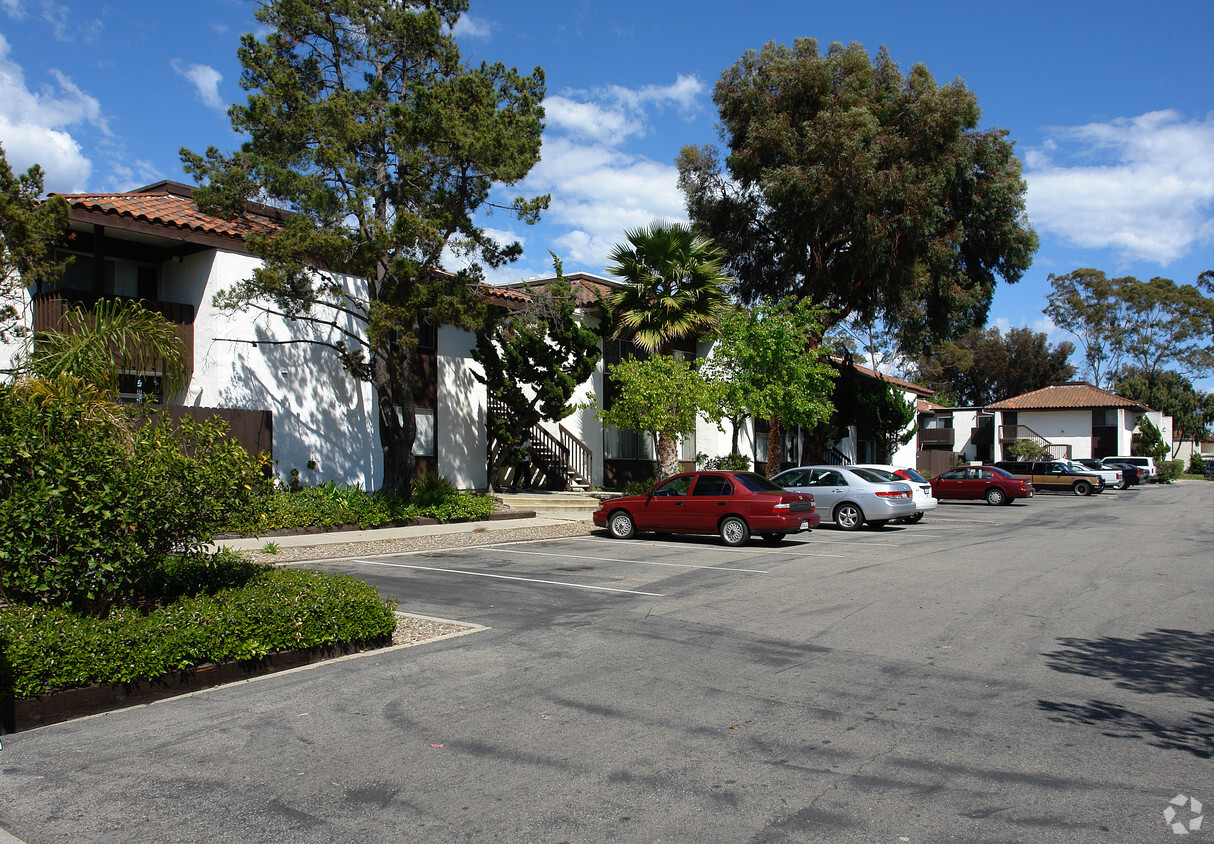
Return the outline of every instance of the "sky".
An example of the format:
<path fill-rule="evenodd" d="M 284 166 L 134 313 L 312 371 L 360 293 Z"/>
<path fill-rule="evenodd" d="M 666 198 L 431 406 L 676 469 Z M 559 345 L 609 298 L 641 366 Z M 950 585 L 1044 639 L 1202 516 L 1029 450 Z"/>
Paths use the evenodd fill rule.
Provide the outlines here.
<path fill-rule="evenodd" d="M 528 195 L 551 193 L 551 206 L 540 224 L 529 227 L 501 214 L 482 221 L 499 238 L 523 242 L 521 261 L 488 275 L 494 283 L 551 275 L 551 250 L 561 258 L 565 270 L 605 274 L 608 252 L 630 230 L 657 220 L 686 220 L 674 162 L 682 145 L 720 144 L 712 87 L 746 51 L 809 36 L 821 44 L 859 42 L 872 54 L 884 45 L 903 70 L 922 62 L 941 84 L 960 79 L 975 93 L 982 111 L 980 126 L 1007 128 L 1024 165 L 1028 216 L 1041 241 L 1031 269 L 1017 284 L 999 284 L 988 324 L 1045 331 L 1053 343 L 1071 339 L 1043 316 L 1050 276 L 1086 266 L 1146 280 L 1159 275 L 1186 284 L 1214 266 L 1214 83 L 1208 51 L 1214 40 L 1214 6 L 1207 0 L 993 3 L 784 0 L 678 3 L 629 0 L 474 0 L 454 30 L 465 59 L 544 69 L 548 86 L 542 160 L 517 189 Z M 189 182 L 180 165 L 179 148 L 233 150 L 241 143 L 225 113 L 231 103 L 244 100 L 236 51 L 241 33 L 258 30 L 251 0 L 0 0 L 0 141 L 16 170 L 39 162 L 52 192 L 123 191 L 164 179 Z"/>

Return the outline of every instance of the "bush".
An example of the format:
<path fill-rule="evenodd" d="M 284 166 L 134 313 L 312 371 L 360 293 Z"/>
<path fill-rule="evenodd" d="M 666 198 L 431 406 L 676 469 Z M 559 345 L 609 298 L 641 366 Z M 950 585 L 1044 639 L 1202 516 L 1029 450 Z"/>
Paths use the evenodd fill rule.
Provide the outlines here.
<path fill-rule="evenodd" d="M 706 470 L 751 471 L 751 458 L 746 455 L 733 453 L 718 457 L 709 457 L 703 454 L 697 455 L 697 460 L 702 468 Z"/>
<path fill-rule="evenodd" d="M 249 535 L 257 535 L 273 530 L 313 527 L 324 528 L 352 525 L 367 528 L 426 517 L 444 520 L 485 518 L 493 512 L 494 502 L 491 497 L 461 492 L 448 480 L 426 472 L 415 477 L 412 499 L 408 502 L 391 493 L 369 493 L 356 486 L 342 486 L 330 481 L 315 487 L 302 487 L 295 491 L 283 488 L 263 494 L 254 512 L 245 512 L 225 523 L 224 530 Z"/>
<path fill-rule="evenodd" d="M 50 384 L 37 382 L 0 386 L 0 587 L 11 601 L 71 606 L 74 610 L 103 616 L 113 603 L 134 600 L 146 580 L 170 554 L 200 549 L 233 514 L 248 513 L 267 483 L 260 462 L 249 458 L 240 444 L 225 437 L 226 425 L 217 419 L 204 423 L 153 418 L 147 425 L 137 425 L 132 409 L 106 403 L 80 382 L 66 380 Z"/>
<path fill-rule="evenodd" d="M 154 678 L 176 671 L 229 660 L 256 660 L 281 650 L 372 641 L 390 635 L 396 624 L 392 602 L 385 602 L 372 586 L 349 576 L 255 566 L 255 571 L 218 564 L 209 578 L 244 580 L 244 584 L 212 593 L 203 591 L 146 613 L 130 607 L 115 608 L 106 619 L 75 614 L 65 607 L 19 606 L 0 611 L 0 689 L 22 697 L 98 683 L 121 683 Z M 200 572 L 177 572 L 189 581 Z"/>
<path fill-rule="evenodd" d="M 1050 450 L 1033 440 L 1025 439 L 1019 439 L 1006 447 L 1005 452 L 1011 459 L 1016 460 L 1028 461 L 1042 459 L 1048 459 L 1052 456 Z"/>
<path fill-rule="evenodd" d="M 1206 464 L 1200 453 L 1194 452 L 1191 456 L 1187 474 L 1194 475 L 1204 476 L 1206 472 Z"/>
<path fill-rule="evenodd" d="M 655 484 L 655 479 L 647 479 L 643 480 L 638 480 L 629 482 L 624 485 L 622 491 L 623 495 L 639 495 L 648 492 Z"/>
<path fill-rule="evenodd" d="M 1166 460 L 1158 462 L 1159 483 L 1171 483 L 1183 474 L 1184 465 L 1183 460 L 1176 459 L 1174 460 Z"/>

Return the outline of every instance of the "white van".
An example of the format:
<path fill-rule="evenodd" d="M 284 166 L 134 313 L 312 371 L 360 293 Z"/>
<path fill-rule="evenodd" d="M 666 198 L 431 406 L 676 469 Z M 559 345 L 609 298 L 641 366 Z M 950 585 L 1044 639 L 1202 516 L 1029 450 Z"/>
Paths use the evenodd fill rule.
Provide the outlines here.
<path fill-rule="evenodd" d="M 1153 457 L 1135 456 L 1114 456 L 1100 459 L 1102 463 L 1123 463 L 1148 469 L 1148 481 L 1153 482 L 1157 482 L 1159 478 L 1156 465 Z"/>

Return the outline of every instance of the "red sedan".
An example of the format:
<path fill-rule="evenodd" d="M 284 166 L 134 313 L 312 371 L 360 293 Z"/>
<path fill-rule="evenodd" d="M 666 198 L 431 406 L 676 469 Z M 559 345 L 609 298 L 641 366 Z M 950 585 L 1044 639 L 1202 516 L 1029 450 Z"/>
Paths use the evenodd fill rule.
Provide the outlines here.
<path fill-rule="evenodd" d="M 593 515 L 594 524 L 607 528 L 612 536 L 619 539 L 631 538 L 637 531 L 696 534 L 718 534 L 728 546 L 745 545 L 753 532 L 769 543 L 777 543 L 788 534 L 812 529 L 820 523 L 812 494 L 789 492 L 755 472 L 715 472 L 689 472 L 675 475 L 643 494 L 605 500 Z"/>
<path fill-rule="evenodd" d="M 933 496 L 939 499 L 984 499 L 992 505 L 1005 504 L 1016 498 L 1034 497 L 1034 488 L 1030 481 L 1017 477 L 998 467 L 982 465 L 957 467 L 942 473 L 929 481 Z"/>

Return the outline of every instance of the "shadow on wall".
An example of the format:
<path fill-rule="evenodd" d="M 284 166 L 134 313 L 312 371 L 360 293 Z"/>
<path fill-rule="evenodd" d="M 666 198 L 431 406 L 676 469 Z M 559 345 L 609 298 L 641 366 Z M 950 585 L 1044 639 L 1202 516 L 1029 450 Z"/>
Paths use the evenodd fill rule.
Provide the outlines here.
<path fill-rule="evenodd" d="M 1106 636 L 1091 640 L 1067 638 L 1061 640 L 1062 648 L 1046 655 L 1048 666 L 1056 671 L 1108 680 L 1121 689 L 1144 695 L 1170 695 L 1207 703 L 1214 702 L 1214 631 L 1199 633 L 1185 630 L 1159 629 L 1129 640 Z M 1214 758 L 1214 707 L 1192 712 L 1181 721 L 1163 722 L 1111 702 L 1092 700 L 1082 704 L 1038 701 L 1039 708 L 1054 722 L 1098 726 L 1106 736 L 1145 739 L 1153 746 L 1184 751 L 1202 758 Z"/>
<path fill-rule="evenodd" d="M 306 343 L 273 346 L 274 335 L 262 326 L 255 327 L 257 346 L 240 344 L 233 351 L 234 376 L 219 392 L 219 401 L 226 406 L 263 408 L 273 410 L 276 473 L 285 482 L 294 468 L 305 483 L 319 483 L 330 480 L 346 484 L 360 484 L 364 489 L 375 490 L 382 472 L 374 397 L 364 393 L 365 385 L 346 372 L 329 349 Z M 318 465 L 314 473 L 308 470 L 309 459 Z"/>
<path fill-rule="evenodd" d="M 440 381 L 436 419 L 435 443 L 438 472 L 460 488 L 484 490 L 487 485 L 487 419 L 481 384 L 468 366 L 446 361 L 440 357 L 439 375 Z"/>

